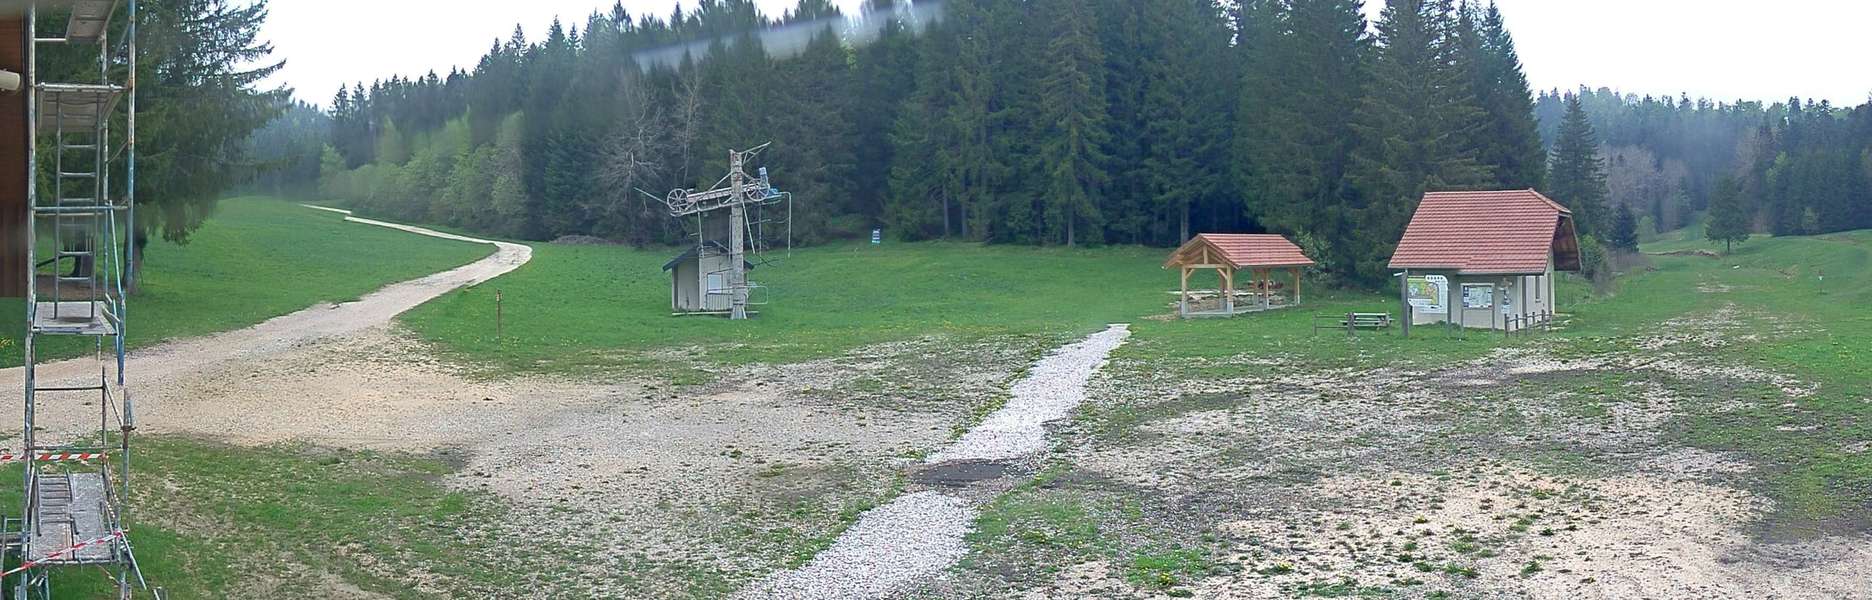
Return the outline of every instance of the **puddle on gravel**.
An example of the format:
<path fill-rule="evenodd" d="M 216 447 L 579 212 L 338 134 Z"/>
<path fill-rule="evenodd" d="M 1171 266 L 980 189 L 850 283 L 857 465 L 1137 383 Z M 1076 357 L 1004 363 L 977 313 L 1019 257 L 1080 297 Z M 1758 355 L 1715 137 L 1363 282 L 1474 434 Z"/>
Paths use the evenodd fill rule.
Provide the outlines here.
<path fill-rule="evenodd" d="M 951 487 L 966 487 L 972 484 L 1001 479 L 1009 474 L 1012 468 L 1008 463 L 994 461 L 957 461 L 921 467 L 912 472 L 911 477 L 912 481 L 920 485 Z"/>

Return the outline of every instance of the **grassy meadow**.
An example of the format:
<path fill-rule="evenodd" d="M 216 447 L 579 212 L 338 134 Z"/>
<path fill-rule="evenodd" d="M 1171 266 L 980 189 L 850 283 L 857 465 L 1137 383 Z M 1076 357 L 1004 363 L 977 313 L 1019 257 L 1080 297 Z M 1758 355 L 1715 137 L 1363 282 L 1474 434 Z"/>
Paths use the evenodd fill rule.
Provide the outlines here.
<path fill-rule="evenodd" d="M 1653 256 L 1599 296 L 1571 277 L 1560 286 L 1561 326 L 1551 333 L 1519 336 L 1420 328 L 1407 340 L 1393 333 L 1312 332 L 1312 314 L 1398 310 L 1392 292 L 1330 291 L 1310 285 L 1305 307 L 1224 320 L 1168 320 L 1174 275 L 1159 267 L 1167 250 L 1125 247 L 1080 249 L 985 246 L 957 243 L 849 244 L 803 249 L 752 274 L 772 292 L 758 319 L 746 322 L 668 315 L 668 277 L 659 268 L 675 251 L 539 244 L 532 263 L 488 283 L 446 295 L 400 318 L 444 354 L 487 375 L 654 376 L 701 384 L 722 364 L 789 363 L 831 356 L 872 344 L 930 336 L 964 339 L 1035 333 L 1070 339 L 1114 322 L 1131 322 L 1135 337 L 1113 357 L 1170 378 L 1243 378 L 1268 367 L 1229 359 L 1246 355 L 1279 357 L 1312 369 L 1440 366 L 1517 346 L 1572 358 L 1639 355 L 1646 337 L 1729 315 L 1725 326 L 1749 340 L 1698 350 L 1709 360 L 1786 374 L 1815 386 L 1794 411 L 1767 409 L 1789 398 L 1773 386 L 1686 386 L 1677 393 L 1700 400 L 1666 424 L 1670 442 L 1743 456 L 1762 468 L 1734 482 L 1778 501 L 1764 538 L 1802 537 L 1871 523 L 1872 453 L 1847 449 L 1872 437 L 1872 313 L 1872 231 L 1811 237 L 1752 239 L 1730 254 Z M 396 598 L 459 597 L 549 586 L 559 574 L 547 563 L 509 569 L 473 524 L 501 514 L 494 497 L 451 489 L 440 478 L 461 468 L 461 456 L 386 454 L 296 445 L 249 448 L 169 435 L 142 441 L 137 539 L 148 575 L 177 598 L 214 598 L 255 588 L 241 579 L 265 572 L 276 597 L 321 596 L 337 585 Z M 149 249 L 144 292 L 133 299 L 133 346 L 243 326 L 319 302 L 352 299 L 380 286 L 476 260 L 491 249 L 342 222 L 340 217 L 268 198 L 224 200 L 219 214 L 186 245 L 156 243 Z M 1088 504 L 1062 493 L 1070 466 L 1058 466 L 990 505 L 969 542 L 983 565 L 1041 546 L 1116 559 L 1139 588 L 1169 588 L 1201 578 L 1210 565 L 1199 540 L 1152 540 L 1146 548 L 1124 549 L 1124 535 L 1087 523 Z M 1579 412 L 1626 401 L 1615 374 L 1554 381 L 1579 399 Z M 1557 444 L 1527 457 L 1559 468 L 1592 470 L 1603 460 Z M 1666 235 L 1647 251 L 1721 250 L 1689 235 Z M 64 599 L 96 596 L 94 574 L 80 573 L 55 588 Z M 1104 428 L 1151 417 L 1105 413 L 1083 418 Z M 1770 401 L 1738 409 L 1716 408 L 1736 395 Z M 455 588 L 410 585 L 425 573 L 439 574 Z M 493 334 L 495 292 L 502 294 L 503 336 Z M 173 523 L 165 514 L 212 516 L 212 522 Z M 0 506 L 12 506 L 18 490 L 0 486 Z M 18 364 L 17 346 L 1 350 L 0 361 Z M 1121 513 L 1148 514 L 1133 501 Z"/>

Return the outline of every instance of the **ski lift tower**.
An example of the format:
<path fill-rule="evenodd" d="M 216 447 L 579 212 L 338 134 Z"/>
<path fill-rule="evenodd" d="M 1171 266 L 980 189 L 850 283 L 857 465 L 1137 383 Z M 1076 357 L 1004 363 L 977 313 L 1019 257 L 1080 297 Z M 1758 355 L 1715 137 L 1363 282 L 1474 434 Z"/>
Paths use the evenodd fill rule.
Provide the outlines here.
<path fill-rule="evenodd" d="M 728 151 L 729 172 L 712 189 L 701 191 L 681 188 L 671 191 L 664 199 L 673 218 L 696 218 L 695 246 L 664 266 L 672 275 L 672 307 L 676 315 L 699 314 L 727 315 L 731 320 L 746 320 L 760 302 L 751 299 L 753 292 L 763 287 L 748 281 L 747 271 L 766 262 L 765 255 L 770 245 L 768 230 L 785 226 L 787 248 L 791 243 L 791 194 L 774 188 L 763 166 L 754 177 L 745 172 L 746 163 L 769 145 L 763 144 L 747 151 Z M 768 208 L 785 205 L 781 216 L 770 218 Z"/>
<path fill-rule="evenodd" d="M 5 518 L 6 584 L 14 600 L 52 598 L 52 572 L 97 567 L 110 575 L 121 600 L 147 588 L 123 527 L 129 494 L 130 440 L 135 418 L 125 375 L 126 284 L 134 267 L 127 256 L 135 214 L 137 0 L 27 0 L 0 19 L 0 56 L 20 56 L 17 93 L 24 97 L 24 110 L 0 116 L 0 131 L 24 133 L 24 165 L 0 165 L 4 172 L 23 174 L 25 180 L 23 270 L 25 303 L 23 419 L 19 450 L 0 458 L 23 465 L 24 498 L 20 514 Z M 82 338 L 96 364 L 76 374 L 41 377 L 37 345 L 46 337 Z M 68 60 L 92 56 L 96 59 L 69 82 L 41 81 L 49 55 Z M 40 419 L 39 408 L 57 406 L 54 415 L 82 414 L 76 406 L 97 406 L 97 419 Z M 42 16 L 65 19 L 63 31 L 48 35 L 37 30 Z M 123 32 L 123 39 L 113 44 L 112 29 Z"/>

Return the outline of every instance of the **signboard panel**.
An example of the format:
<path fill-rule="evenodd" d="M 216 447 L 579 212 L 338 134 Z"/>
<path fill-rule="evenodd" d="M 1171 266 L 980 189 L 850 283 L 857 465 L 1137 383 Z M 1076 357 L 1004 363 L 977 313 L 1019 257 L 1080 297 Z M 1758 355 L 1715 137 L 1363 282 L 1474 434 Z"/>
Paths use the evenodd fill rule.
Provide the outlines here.
<path fill-rule="evenodd" d="M 1462 294 L 1464 309 L 1489 309 L 1493 307 L 1494 286 L 1490 284 L 1463 284 L 1462 289 Z"/>
<path fill-rule="evenodd" d="M 1443 314 L 1447 312 L 1444 303 L 1447 297 L 1448 281 L 1446 276 L 1439 275 L 1412 276 L 1407 280 L 1409 302 L 1414 312 L 1426 314 Z"/>

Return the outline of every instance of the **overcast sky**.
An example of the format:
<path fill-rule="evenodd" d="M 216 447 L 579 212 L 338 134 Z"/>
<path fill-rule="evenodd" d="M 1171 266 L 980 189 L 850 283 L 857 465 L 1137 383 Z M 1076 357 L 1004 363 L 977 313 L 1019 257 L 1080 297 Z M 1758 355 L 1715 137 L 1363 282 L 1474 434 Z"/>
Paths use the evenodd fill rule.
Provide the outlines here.
<path fill-rule="evenodd" d="M 1781 100 L 1795 95 L 1857 106 L 1872 97 L 1867 25 L 1872 22 L 1872 0 L 1783 0 L 1772 3 L 1730 0 L 1498 0 L 1535 89 L 1609 86 L 1628 92 L 1674 95 L 1681 92 L 1724 100 L 1744 99 Z M 272 15 L 263 35 L 276 45 L 276 55 L 289 63 L 276 81 L 294 87 L 300 99 L 326 105 L 340 84 L 472 66 L 497 38 L 507 38 L 516 23 L 523 24 L 531 39 L 537 39 L 555 15 L 579 25 L 597 8 L 609 9 L 612 0 L 271 0 Z M 672 0 L 624 0 L 631 13 L 668 15 Z M 756 0 L 763 9 L 775 15 L 794 5 L 796 0 Z M 1383 0 L 1366 0 L 1374 19 Z M 850 12 L 860 0 L 836 0 Z"/>

